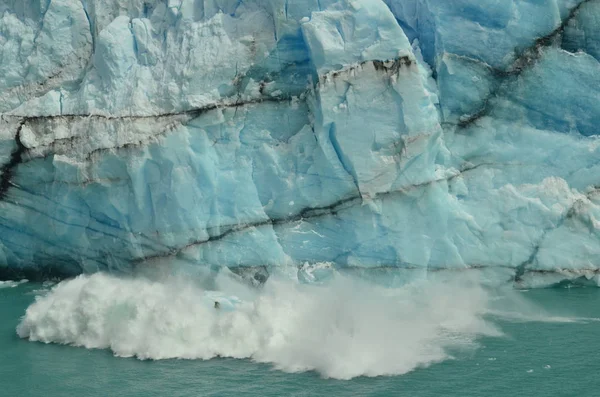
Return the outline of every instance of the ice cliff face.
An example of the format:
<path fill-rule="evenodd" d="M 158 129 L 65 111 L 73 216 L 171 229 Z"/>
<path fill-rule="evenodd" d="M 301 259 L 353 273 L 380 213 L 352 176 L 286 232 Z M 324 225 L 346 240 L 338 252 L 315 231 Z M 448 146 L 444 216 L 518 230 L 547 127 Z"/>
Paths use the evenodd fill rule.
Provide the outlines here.
<path fill-rule="evenodd" d="M 109 269 L 126 270 L 166 259 L 200 266 L 246 268 L 260 278 L 277 267 L 299 267 L 301 276 L 313 276 L 311 266 L 322 263 L 391 280 L 405 280 L 439 271 L 472 269 L 494 279 L 525 284 L 547 284 L 565 279 L 596 278 L 600 271 L 600 176 L 600 9 L 599 0 L 153 0 L 0 0 L 0 275 L 68 274 Z"/>

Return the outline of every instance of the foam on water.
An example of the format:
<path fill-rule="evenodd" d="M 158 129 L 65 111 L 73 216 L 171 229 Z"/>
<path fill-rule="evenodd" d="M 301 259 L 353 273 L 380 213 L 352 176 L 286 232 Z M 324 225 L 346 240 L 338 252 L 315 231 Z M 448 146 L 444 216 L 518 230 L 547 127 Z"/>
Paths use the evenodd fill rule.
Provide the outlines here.
<path fill-rule="evenodd" d="M 44 295 L 40 295 L 28 309 L 17 329 L 18 335 L 29 340 L 109 349 L 117 356 L 145 359 L 207 359 L 218 357 L 250 358 L 259 362 L 271 363 L 278 369 L 292 372 L 315 370 L 324 377 L 347 379 L 361 375 L 370 376 L 401 374 L 451 358 L 454 351 L 476 348 L 478 336 L 497 336 L 501 334 L 495 327 L 483 318 L 489 306 L 488 293 L 477 284 L 460 281 L 453 283 L 419 282 L 396 289 L 387 289 L 339 275 L 325 286 L 306 285 L 294 281 L 271 278 L 260 290 L 245 287 L 222 275 L 217 281 L 222 298 L 234 294 L 244 300 L 229 296 L 236 306 L 234 311 L 214 310 L 212 303 L 215 295 L 202 289 L 198 281 L 188 277 L 169 277 L 165 280 L 153 280 L 147 277 L 124 278 L 103 274 L 93 274 L 61 282 Z"/>
<path fill-rule="evenodd" d="M 0 280 L 0 289 L 7 288 L 12 288 L 16 287 L 20 285 L 28 282 L 28 280 L 24 279 L 23 280 L 15 281 L 11 280 L 3 281 Z"/>

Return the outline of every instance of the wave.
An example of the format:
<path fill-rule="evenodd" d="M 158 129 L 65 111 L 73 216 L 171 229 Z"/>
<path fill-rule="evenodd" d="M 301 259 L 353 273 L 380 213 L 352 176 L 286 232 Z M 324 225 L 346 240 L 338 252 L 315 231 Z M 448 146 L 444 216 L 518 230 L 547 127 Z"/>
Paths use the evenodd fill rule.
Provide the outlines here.
<path fill-rule="evenodd" d="M 478 338 L 485 336 L 500 336 L 501 332 L 486 317 L 490 303 L 490 296 L 480 285 L 462 280 L 440 283 L 432 281 L 415 282 L 400 288 L 385 288 L 343 275 L 337 275 L 325 285 L 310 285 L 273 277 L 260 289 L 248 288 L 225 273 L 219 276 L 216 283 L 217 291 L 207 291 L 202 288 L 203 283 L 189 277 L 170 276 L 159 280 L 141 276 L 128 278 L 99 273 L 92 275 L 84 275 L 59 283 L 29 306 L 17 329 L 18 336 L 29 340 L 111 350 L 117 356 L 144 359 L 210 359 L 214 357 L 248 358 L 259 362 L 270 363 L 277 369 L 292 372 L 315 370 L 324 377 L 346 379 L 361 376 L 399 375 L 449 359 L 459 350 L 476 348 Z M 227 303 L 222 309 L 214 309 L 215 299 Z"/>

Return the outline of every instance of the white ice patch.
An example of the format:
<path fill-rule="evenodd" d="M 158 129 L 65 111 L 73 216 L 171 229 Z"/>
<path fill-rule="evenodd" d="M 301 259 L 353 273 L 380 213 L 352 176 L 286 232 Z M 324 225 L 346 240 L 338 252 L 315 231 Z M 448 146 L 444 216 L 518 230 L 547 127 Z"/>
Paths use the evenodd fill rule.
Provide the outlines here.
<path fill-rule="evenodd" d="M 223 289 L 218 297 L 225 299 L 229 294 L 241 297 L 244 301 L 235 300 L 235 311 L 218 310 L 213 307 L 214 295 L 203 290 L 192 279 L 174 278 L 157 282 L 144 278 L 121 278 L 104 274 L 95 274 L 61 282 L 29 307 L 17 330 L 18 336 L 35 341 L 50 342 L 95 348 L 106 348 L 123 357 L 135 356 L 140 359 L 209 359 L 215 357 L 249 358 L 259 362 L 271 363 L 278 369 L 293 372 L 315 370 L 324 377 L 346 379 L 361 376 L 398 375 L 451 358 L 454 351 L 476 348 L 479 336 L 497 336 L 501 333 L 483 318 L 490 302 L 486 291 L 474 283 L 420 282 L 398 289 L 388 289 L 338 275 L 326 286 L 304 285 L 295 282 L 270 279 L 260 291 L 222 282 L 216 283 Z"/>

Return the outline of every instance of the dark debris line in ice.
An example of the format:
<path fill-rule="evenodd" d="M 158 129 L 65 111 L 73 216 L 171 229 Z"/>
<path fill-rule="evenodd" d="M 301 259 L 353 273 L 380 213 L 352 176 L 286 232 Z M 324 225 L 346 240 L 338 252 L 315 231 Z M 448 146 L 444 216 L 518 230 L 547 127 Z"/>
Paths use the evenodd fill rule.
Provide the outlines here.
<path fill-rule="evenodd" d="M 556 29 L 544 36 L 537 38 L 531 46 L 521 51 L 517 52 L 517 58 L 508 69 L 504 70 L 493 68 L 487 64 L 493 76 L 500 80 L 492 91 L 483 101 L 478 111 L 470 115 L 463 115 L 455 125 L 461 129 L 465 129 L 490 113 L 491 109 L 491 99 L 498 96 L 508 80 L 517 78 L 524 72 L 532 68 L 542 57 L 544 48 L 558 44 L 557 42 L 562 36 L 567 26 L 578 14 L 586 4 L 595 2 L 600 0 L 583 0 L 571 9 L 566 17 Z M 474 62 L 481 62 L 473 59 Z"/>
<path fill-rule="evenodd" d="M 532 251 L 528 259 L 516 267 L 514 278 L 515 283 L 521 282 L 525 273 L 553 273 L 553 272 L 544 270 L 528 269 L 528 267 L 534 263 L 541 247 L 549 233 L 562 227 L 568 220 L 576 218 L 579 214 L 578 207 L 583 201 L 577 198 L 556 224 L 551 227 L 544 230 L 537 242 L 533 247 Z M 600 192 L 600 187 L 596 186 L 591 191 L 586 194 L 586 198 L 589 199 L 596 193 Z M 589 269 L 588 272 L 600 273 L 600 269 Z"/>
<path fill-rule="evenodd" d="M 129 121 L 138 120 L 153 120 L 165 118 L 174 118 L 173 123 L 165 128 L 161 133 L 154 135 L 157 136 L 170 132 L 177 127 L 186 123 L 196 118 L 209 111 L 217 109 L 234 108 L 266 102 L 282 102 L 292 100 L 288 97 L 279 97 L 275 98 L 271 97 L 262 97 L 248 101 L 228 103 L 227 102 L 211 104 L 204 107 L 192 109 L 180 112 L 167 113 L 158 115 L 124 116 L 109 116 L 96 114 L 86 115 L 79 115 L 75 114 L 69 115 L 35 116 L 1 115 L 4 119 L 18 119 L 19 123 L 15 137 L 17 148 L 11 155 L 10 161 L 2 166 L 2 178 L 0 182 L 0 201 L 4 198 L 7 190 L 10 188 L 13 175 L 13 170 L 19 165 L 44 156 L 35 156 L 29 157 L 30 149 L 21 144 L 20 133 L 24 126 L 55 120 L 63 120 L 71 122 L 77 119 L 83 120 L 88 119 L 121 120 Z M 140 142 L 128 143 L 122 146 L 96 149 L 87 154 L 89 160 L 93 154 L 100 152 L 113 150 L 134 148 L 146 144 L 145 140 Z M 67 141 L 73 141 L 79 137 L 75 136 L 56 140 L 51 144 L 61 143 Z M 49 152 L 46 156 L 54 154 Z M 10 172 L 3 172 L 6 170 Z"/>
<path fill-rule="evenodd" d="M 338 213 L 363 204 L 363 198 L 361 194 L 357 192 L 356 194 L 346 197 L 326 206 L 305 208 L 296 214 L 287 217 L 279 218 L 269 218 L 264 220 L 242 224 L 230 225 L 224 225 L 217 227 L 220 229 L 227 229 L 223 232 L 209 237 L 209 238 L 192 242 L 182 247 L 175 247 L 167 252 L 157 254 L 136 259 L 134 263 L 140 263 L 160 258 L 175 256 L 189 248 L 221 240 L 230 235 L 254 228 L 265 226 L 276 226 L 316 219 L 328 216 L 336 216 Z M 424 188 L 437 183 L 449 182 L 463 174 L 481 167 L 488 166 L 499 166 L 503 164 L 481 163 L 483 164 L 470 165 L 458 173 L 450 176 L 403 187 L 396 190 L 378 193 L 374 195 L 373 200 L 382 199 L 393 196 L 401 196 L 417 189 Z"/>
<path fill-rule="evenodd" d="M 8 191 L 12 185 L 12 177 L 17 166 L 22 162 L 23 154 L 26 150 L 26 148 L 21 141 L 21 132 L 25 122 L 23 120 L 18 126 L 15 138 L 16 149 L 11 153 L 9 161 L 3 165 L 0 171 L 1 172 L 0 179 L 0 201 L 4 200 Z"/>

